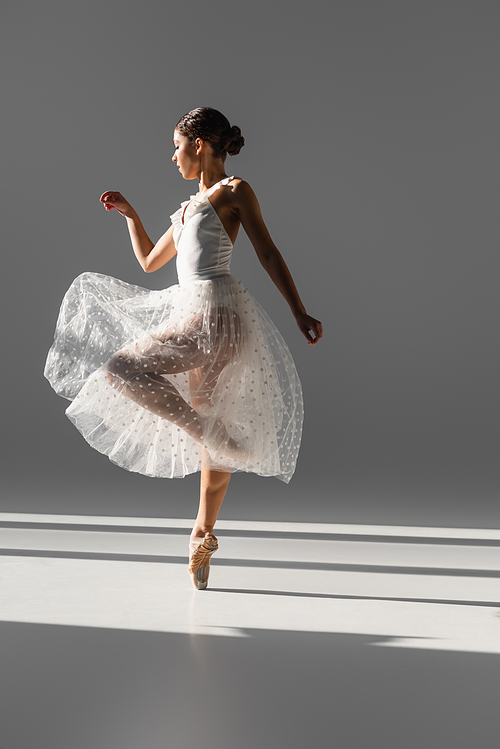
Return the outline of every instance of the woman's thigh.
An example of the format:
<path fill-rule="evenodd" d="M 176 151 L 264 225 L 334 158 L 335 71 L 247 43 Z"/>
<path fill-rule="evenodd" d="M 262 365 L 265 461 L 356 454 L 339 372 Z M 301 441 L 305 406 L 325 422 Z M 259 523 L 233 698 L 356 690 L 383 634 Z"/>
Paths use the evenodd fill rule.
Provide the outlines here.
<path fill-rule="evenodd" d="M 213 390 L 218 378 L 225 367 L 238 353 L 241 345 L 241 324 L 238 316 L 225 306 L 211 310 L 208 314 L 201 314 L 184 319 L 181 324 L 171 325 L 154 330 L 115 353 L 108 365 L 109 372 L 125 379 L 130 379 L 139 373 L 152 372 L 159 374 L 173 374 L 192 371 L 192 383 L 194 391 Z"/>

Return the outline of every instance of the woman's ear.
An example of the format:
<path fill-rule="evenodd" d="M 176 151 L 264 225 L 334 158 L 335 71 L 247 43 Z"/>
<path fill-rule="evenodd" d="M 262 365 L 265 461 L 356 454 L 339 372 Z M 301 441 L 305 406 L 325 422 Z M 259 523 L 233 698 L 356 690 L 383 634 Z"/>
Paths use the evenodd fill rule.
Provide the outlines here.
<path fill-rule="evenodd" d="M 202 152 L 204 143 L 202 139 L 198 138 L 195 139 L 196 154 L 198 155 Z"/>

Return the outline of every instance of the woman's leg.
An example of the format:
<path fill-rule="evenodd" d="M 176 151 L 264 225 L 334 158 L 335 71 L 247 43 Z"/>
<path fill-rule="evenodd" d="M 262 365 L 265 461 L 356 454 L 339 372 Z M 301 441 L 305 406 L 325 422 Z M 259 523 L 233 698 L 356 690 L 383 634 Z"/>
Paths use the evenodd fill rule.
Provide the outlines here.
<path fill-rule="evenodd" d="M 139 341 L 129 348 L 117 352 L 108 363 L 108 380 L 111 386 L 143 408 L 179 426 L 197 442 L 224 456 L 245 460 L 248 451 L 231 438 L 222 422 L 197 411 L 198 403 L 209 402 L 209 397 L 230 357 L 223 347 L 218 355 L 204 353 L 195 340 L 187 335 L 173 335 L 167 331 L 163 335 L 151 336 L 147 341 Z M 197 390 L 192 391 L 192 405 L 184 400 L 168 376 L 193 371 L 198 373 Z"/>
<path fill-rule="evenodd" d="M 213 534 L 213 530 L 221 504 L 224 498 L 231 475 L 231 473 L 212 470 L 206 465 L 202 465 L 200 491 L 200 501 L 198 513 L 191 536 L 189 549 L 190 551 L 188 571 L 195 588 L 201 590 L 207 587 L 210 569 L 210 562 L 212 554 L 218 549 L 218 541 Z"/>
<path fill-rule="evenodd" d="M 212 533 L 221 506 L 231 477 L 231 473 L 209 469 L 206 465 L 201 468 L 200 493 L 200 500 L 198 512 L 191 536 L 191 538 L 203 538 L 206 533 Z"/>
<path fill-rule="evenodd" d="M 124 362 L 130 361 L 130 359 L 124 359 L 125 355 L 118 353 L 112 359 L 108 368 L 108 380 L 113 387 L 143 408 L 179 426 L 199 443 L 203 443 L 203 418 L 183 399 L 175 386 L 169 380 L 154 372 L 144 372 L 136 374 L 132 378 L 124 377 L 118 368 Z"/>

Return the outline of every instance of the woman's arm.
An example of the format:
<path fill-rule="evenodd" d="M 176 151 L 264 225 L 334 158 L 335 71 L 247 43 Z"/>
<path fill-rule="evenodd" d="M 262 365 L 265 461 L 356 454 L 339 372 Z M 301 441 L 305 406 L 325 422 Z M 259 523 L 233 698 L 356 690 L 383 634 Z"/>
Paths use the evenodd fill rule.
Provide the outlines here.
<path fill-rule="evenodd" d="M 308 315 L 302 302 L 290 272 L 281 254 L 273 242 L 263 219 L 258 201 L 251 187 L 245 181 L 240 181 L 235 186 L 233 192 L 235 203 L 235 209 L 243 227 L 256 251 L 259 260 L 280 292 L 288 303 L 299 327 L 309 343 L 313 345 L 319 341 L 323 334 L 321 322 Z"/>
<path fill-rule="evenodd" d="M 99 198 L 107 211 L 114 209 L 126 218 L 127 224 L 134 253 L 143 270 L 147 273 L 156 271 L 168 262 L 177 252 L 173 239 L 173 225 L 168 229 L 155 245 L 147 234 L 137 213 L 123 196 L 119 192 L 107 191 Z"/>

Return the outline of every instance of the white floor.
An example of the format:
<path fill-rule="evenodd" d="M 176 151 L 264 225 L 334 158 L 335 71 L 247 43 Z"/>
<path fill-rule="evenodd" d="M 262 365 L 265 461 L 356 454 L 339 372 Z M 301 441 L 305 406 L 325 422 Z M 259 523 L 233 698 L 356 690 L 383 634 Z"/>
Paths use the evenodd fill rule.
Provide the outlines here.
<path fill-rule="evenodd" d="M 160 749 L 276 747 L 369 747 L 399 748 L 496 746 L 489 741 L 497 721 L 500 675 L 500 531 L 469 529 L 220 521 L 217 526 L 220 548 L 213 561 L 209 590 L 194 591 L 186 571 L 189 520 L 11 514 L 0 515 L 1 556 L 0 627 L 2 650 L 0 657 L 1 710 L 0 749 Z"/>

